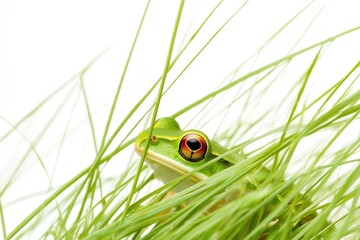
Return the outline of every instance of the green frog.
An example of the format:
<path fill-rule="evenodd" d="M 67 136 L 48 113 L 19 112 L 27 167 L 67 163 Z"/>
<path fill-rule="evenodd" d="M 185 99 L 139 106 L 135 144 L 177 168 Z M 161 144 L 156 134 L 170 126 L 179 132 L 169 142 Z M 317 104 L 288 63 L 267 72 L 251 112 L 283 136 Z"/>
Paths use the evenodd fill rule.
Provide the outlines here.
<path fill-rule="evenodd" d="M 189 130 L 183 131 L 175 119 L 168 117 L 160 119 L 155 123 L 145 158 L 146 163 L 150 166 L 156 178 L 165 183 L 167 183 L 179 177 L 196 169 L 217 157 L 221 156 L 221 159 L 208 166 L 197 171 L 173 188 L 173 192 L 178 192 L 208 178 L 221 171 L 236 164 L 245 159 L 245 156 L 237 153 L 231 153 L 219 144 L 211 140 L 202 132 L 198 130 Z M 258 188 L 265 180 L 269 175 L 270 171 L 265 167 L 262 167 L 255 172 L 250 173 L 239 182 L 240 191 L 235 191 L 236 195 L 229 198 L 238 197 L 245 192 Z M 135 150 L 141 156 L 143 153 L 150 129 L 146 129 L 139 134 L 135 144 Z M 294 224 L 294 228 L 300 226 L 316 217 L 316 212 L 312 212 Z M 302 200 L 295 204 L 295 206 L 292 210 L 301 207 L 307 206 L 312 203 L 308 200 Z M 268 209 L 281 201 L 282 196 L 278 196 Z M 280 217 L 269 223 L 272 225 L 280 221 Z M 299 198 L 302 198 L 299 192 Z"/>

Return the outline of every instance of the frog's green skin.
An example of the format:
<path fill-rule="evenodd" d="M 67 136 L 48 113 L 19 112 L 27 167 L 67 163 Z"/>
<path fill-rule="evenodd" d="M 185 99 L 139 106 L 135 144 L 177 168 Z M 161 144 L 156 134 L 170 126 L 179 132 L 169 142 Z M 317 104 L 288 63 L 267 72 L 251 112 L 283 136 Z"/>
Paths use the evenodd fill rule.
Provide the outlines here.
<path fill-rule="evenodd" d="M 155 176 L 163 182 L 166 183 L 195 169 L 218 156 L 219 156 L 229 151 L 215 142 L 209 140 L 205 134 L 197 130 L 189 130 L 185 131 L 181 130 L 175 119 L 167 117 L 159 119 L 154 125 L 152 134 L 145 160 L 154 172 Z M 208 167 L 202 169 L 195 173 L 190 177 L 178 185 L 174 190 L 179 191 L 211 176 L 240 161 L 242 157 L 240 154 L 232 153 L 234 154 L 228 154 Z M 202 159 L 196 162 L 186 160 L 179 152 L 179 147 L 181 139 L 186 135 L 192 133 L 198 134 L 205 140 L 207 147 L 206 152 Z M 135 145 L 135 149 L 138 154 L 142 155 L 150 129 L 147 129 L 140 133 Z"/>

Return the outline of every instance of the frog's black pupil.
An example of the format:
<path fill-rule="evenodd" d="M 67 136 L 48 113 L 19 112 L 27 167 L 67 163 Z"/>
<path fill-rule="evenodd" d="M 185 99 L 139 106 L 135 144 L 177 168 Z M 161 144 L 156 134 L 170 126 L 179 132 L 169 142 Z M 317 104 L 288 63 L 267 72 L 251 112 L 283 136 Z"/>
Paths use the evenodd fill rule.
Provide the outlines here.
<path fill-rule="evenodd" d="M 189 139 L 188 139 L 186 143 L 189 148 L 193 151 L 195 151 L 201 148 L 201 143 L 195 138 L 191 138 Z"/>

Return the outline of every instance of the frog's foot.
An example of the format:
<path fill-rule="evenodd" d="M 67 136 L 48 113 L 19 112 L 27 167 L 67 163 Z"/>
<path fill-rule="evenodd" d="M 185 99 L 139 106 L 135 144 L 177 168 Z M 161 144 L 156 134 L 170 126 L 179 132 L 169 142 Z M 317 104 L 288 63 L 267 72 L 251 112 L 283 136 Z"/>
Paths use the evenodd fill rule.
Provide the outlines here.
<path fill-rule="evenodd" d="M 157 214 L 157 216 L 161 216 L 166 215 L 166 214 L 171 212 L 175 210 L 175 207 L 168 209 L 161 212 L 162 213 Z M 176 194 L 175 192 L 171 191 L 170 191 L 161 199 L 164 200 L 165 200 L 171 197 Z M 185 206 L 186 205 L 184 204 L 179 207 L 181 208 Z M 167 221 L 165 220 L 167 219 L 163 220 L 163 221 Z"/>
<path fill-rule="evenodd" d="M 169 198 L 175 194 L 175 192 L 171 191 L 170 191 L 167 193 L 166 194 L 162 199 L 163 200 L 165 200 Z"/>

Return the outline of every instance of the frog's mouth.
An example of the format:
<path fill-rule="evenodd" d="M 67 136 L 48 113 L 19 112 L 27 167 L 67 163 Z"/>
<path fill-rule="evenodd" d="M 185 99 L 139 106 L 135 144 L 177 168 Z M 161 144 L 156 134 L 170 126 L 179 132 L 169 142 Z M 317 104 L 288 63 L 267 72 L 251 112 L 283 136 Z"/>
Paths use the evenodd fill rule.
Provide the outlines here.
<path fill-rule="evenodd" d="M 148 149 L 146 156 L 146 161 L 153 171 L 156 176 L 165 183 L 170 181 L 176 178 L 184 175 L 194 170 L 189 167 L 183 165 L 177 162 L 172 159 L 165 156 L 159 154 Z M 186 179 L 193 181 L 193 184 L 202 181 L 209 177 L 204 174 L 199 172 L 195 172 Z M 143 146 L 142 148 L 138 142 L 135 146 L 135 151 L 141 156 L 143 153 Z"/>

